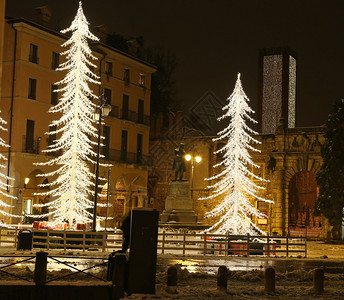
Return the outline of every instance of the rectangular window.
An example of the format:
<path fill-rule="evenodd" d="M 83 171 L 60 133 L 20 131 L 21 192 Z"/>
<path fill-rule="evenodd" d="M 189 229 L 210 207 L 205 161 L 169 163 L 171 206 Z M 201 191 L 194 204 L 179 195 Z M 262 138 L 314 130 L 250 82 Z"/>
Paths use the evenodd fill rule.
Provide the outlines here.
<path fill-rule="evenodd" d="M 140 99 L 138 101 L 138 118 L 137 122 L 141 124 L 145 123 L 144 122 L 144 100 Z"/>
<path fill-rule="evenodd" d="M 130 69 L 126 69 L 125 67 L 124 72 L 124 77 L 123 79 L 125 84 L 128 85 L 130 82 Z"/>
<path fill-rule="evenodd" d="M 56 125 L 52 125 L 54 126 L 49 126 L 48 144 L 49 146 L 52 145 L 53 145 L 53 144 L 56 139 L 56 133 L 52 134 L 49 133 L 56 131 L 57 128 Z"/>
<path fill-rule="evenodd" d="M 141 134 L 137 134 L 137 163 L 140 164 L 142 163 L 142 159 L 143 143 L 143 135 Z"/>
<path fill-rule="evenodd" d="M 107 104 L 111 104 L 112 93 L 111 89 L 109 89 L 105 88 L 104 91 L 104 96 Z"/>
<path fill-rule="evenodd" d="M 37 64 L 38 62 L 38 46 L 33 44 L 30 44 L 30 48 L 29 59 L 30 62 L 35 63 Z"/>
<path fill-rule="evenodd" d="M 58 86 L 54 84 L 52 84 L 51 87 L 51 103 L 52 105 L 56 105 L 58 102 L 58 93 L 54 91 L 58 89 Z"/>
<path fill-rule="evenodd" d="M 123 161 L 127 161 L 127 149 L 128 135 L 128 131 L 124 130 L 122 130 L 121 137 L 121 160 Z"/>
<path fill-rule="evenodd" d="M 105 62 L 105 72 L 107 76 L 112 76 L 112 63 L 110 62 Z"/>
<path fill-rule="evenodd" d="M 28 98 L 31 99 L 35 100 L 36 98 L 36 94 L 37 80 L 35 79 L 29 78 L 28 93 Z"/>
<path fill-rule="evenodd" d="M 129 116 L 129 96 L 124 94 L 123 93 L 122 104 L 122 119 L 124 120 L 128 120 Z"/>
<path fill-rule="evenodd" d="M 102 148 L 102 154 L 107 158 L 109 157 L 110 141 L 110 127 L 108 126 L 103 126 L 103 136 L 104 138 L 102 142 L 104 146 Z"/>
<path fill-rule="evenodd" d="M 26 133 L 25 146 L 25 152 L 34 153 L 34 133 L 35 121 L 27 119 Z"/>
<path fill-rule="evenodd" d="M 139 74 L 139 86 L 144 87 L 145 85 L 145 75 L 141 74 Z"/>
<path fill-rule="evenodd" d="M 60 57 L 59 53 L 53 52 L 52 53 L 52 64 L 51 66 L 53 70 L 54 68 L 54 70 L 59 67 L 59 61 Z"/>

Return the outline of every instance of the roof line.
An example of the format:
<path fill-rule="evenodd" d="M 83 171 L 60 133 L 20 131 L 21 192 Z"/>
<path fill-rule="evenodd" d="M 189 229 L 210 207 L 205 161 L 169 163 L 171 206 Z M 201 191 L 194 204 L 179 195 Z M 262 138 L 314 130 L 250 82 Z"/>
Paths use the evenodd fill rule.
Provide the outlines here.
<path fill-rule="evenodd" d="M 147 66 L 156 70 L 157 70 L 157 66 L 156 66 L 138 58 L 127 53 L 112 47 L 100 42 L 96 42 L 98 43 L 90 43 L 90 47 L 95 51 L 99 53 L 103 54 L 102 50 L 97 48 L 97 46 L 101 46 L 106 48 L 111 51 L 115 52 L 126 57 L 136 61 Z M 64 39 L 68 39 L 69 37 L 55 30 L 50 29 L 34 22 L 28 20 L 24 18 L 16 18 L 6 17 L 7 21 L 8 24 L 23 23 L 24 23 L 56 36 L 60 37 Z"/>

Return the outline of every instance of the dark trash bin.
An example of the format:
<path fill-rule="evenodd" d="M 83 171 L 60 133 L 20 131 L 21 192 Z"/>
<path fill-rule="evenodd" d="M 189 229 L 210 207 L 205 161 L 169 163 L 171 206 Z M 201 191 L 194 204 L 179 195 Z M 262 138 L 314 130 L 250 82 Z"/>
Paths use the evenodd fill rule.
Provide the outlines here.
<path fill-rule="evenodd" d="M 32 250 L 32 248 L 33 234 L 31 230 L 25 229 L 23 229 L 19 231 L 17 239 L 17 250 Z"/>
<path fill-rule="evenodd" d="M 146 208 L 134 208 L 131 212 L 130 246 L 129 266 L 128 275 L 128 294 L 138 293 L 149 294 L 155 294 L 156 265 L 157 255 L 158 218 L 158 211 Z"/>

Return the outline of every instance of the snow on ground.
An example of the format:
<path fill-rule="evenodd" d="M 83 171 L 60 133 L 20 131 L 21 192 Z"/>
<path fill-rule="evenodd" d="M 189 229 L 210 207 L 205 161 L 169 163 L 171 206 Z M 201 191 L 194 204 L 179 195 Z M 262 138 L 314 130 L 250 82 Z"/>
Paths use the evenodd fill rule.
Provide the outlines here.
<path fill-rule="evenodd" d="M 264 276 L 263 269 L 248 271 L 230 271 L 228 279 L 228 293 L 217 291 L 216 286 L 217 279 L 215 274 L 209 274 L 202 272 L 189 272 L 184 263 L 177 265 L 178 271 L 178 294 L 171 295 L 166 292 L 167 270 L 172 260 L 166 255 L 158 255 L 156 283 L 156 295 L 142 295 L 136 294 L 128 296 L 126 299 L 207 299 L 318 299 L 344 299 L 344 275 L 343 271 L 344 265 L 344 245 L 328 244 L 312 241 L 307 244 L 308 249 L 307 258 L 258 258 L 260 259 L 273 260 L 275 264 L 287 260 L 288 267 L 284 270 L 276 272 L 276 293 L 269 294 L 264 292 Z M 312 289 L 312 278 L 313 270 L 302 267 L 303 262 L 312 261 L 321 263 L 334 262 L 343 267 L 335 274 L 325 273 L 325 291 L 323 295 L 317 295 Z M 54 250 L 49 250 L 49 255 L 78 257 L 87 256 L 92 258 L 99 257 L 107 257 L 110 253 L 101 251 L 84 252 L 77 250 L 70 251 Z M 32 266 L 13 266 L 4 270 L 32 280 L 33 278 Z M 12 248 L 0 248 L 0 255 L 33 255 L 39 250 L 29 251 L 16 251 Z M 73 271 L 63 266 L 58 270 L 49 271 L 49 264 L 47 279 L 69 274 Z M 94 279 L 82 274 L 70 276 L 69 280 L 75 282 L 83 280 L 89 281 Z M 106 268 L 94 270 L 93 275 L 105 278 Z M 0 280 L 18 280 L 5 274 L 0 271 Z M 175 260 L 186 261 L 192 259 L 191 257 L 174 256 Z M 258 257 L 242 258 L 257 261 Z M 217 259 L 213 255 L 209 259 Z M 231 260 L 233 258 L 229 257 L 225 259 Z M 204 259 L 198 256 L 199 260 Z"/>
<path fill-rule="evenodd" d="M 326 243 L 322 241 L 310 241 L 308 242 L 307 243 L 307 257 L 310 258 L 321 258 L 325 255 L 330 259 L 335 259 L 344 260 L 344 243 L 340 244 Z"/>
<path fill-rule="evenodd" d="M 282 276 L 276 281 L 276 293 L 268 293 L 264 292 L 264 283 L 262 274 L 258 274 L 252 271 L 239 278 L 229 278 L 228 283 L 228 293 L 217 291 L 216 286 L 216 276 L 212 276 L 203 274 L 194 274 L 184 279 L 181 279 L 178 285 L 178 294 L 174 295 L 169 295 L 165 290 L 165 284 L 160 282 L 160 276 L 157 284 L 156 295 L 145 295 L 133 294 L 125 299 L 201 299 L 289 299 L 344 299 L 343 284 L 343 278 L 327 278 L 325 289 L 325 293 L 321 296 L 316 294 L 312 289 L 312 280 L 303 280 L 299 277 L 282 279 Z"/>
<path fill-rule="evenodd" d="M 344 274 L 325 274 L 325 293 L 321 296 L 316 294 L 312 289 L 313 283 L 313 270 L 295 269 L 291 266 L 287 271 L 280 273 L 276 273 L 276 293 L 264 293 L 264 270 L 242 271 L 231 271 L 228 277 L 228 293 L 217 291 L 216 287 L 217 283 L 216 275 L 201 273 L 190 273 L 185 269 L 177 265 L 178 271 L 178 295 L 170 295 L 165 291 L 167 279 L 165 270 L 168 266 L 164 265 L 164 260 L 158 259 L 157 276 L 156 295 L 145 295 L 145 299 L 243 299 L 339 299 L 344 299 Z M 131 295 L 126 299 L 143 299 L 142 295 Z"/>
<path fill-rule="evenodd" d="M 216 286 L 217 279 L 215 275 L 210 275 L 199 273 L 190 274 L 184 270 L 179 271 L 181 275 L 178 284 L 178 294 L 174 295 L 170 295 L 165 291 L 166 285 L 166 274 L 157 273 L 156 295 L 147 295 L 143 296 L 138 294 L 131 295 L 125 299 L 223 299 L 318 299 L 344 299 L 343 277 L 336 275 L 326 276 L 325 292 L 322 296 L 315 294 L 312 288 L 311 272 L 297 271 L 288 272 L 283 274 L 277 274 L 276 283 L 276 293 L 268 293 L 264 292 L 264 280 L 263 271 L 237 272 L 233 272 L 229 275 L 228 284 L 228 293 L 217 291 Z"/>
<path fill-rule="evenodd" d="M 197 272 L 192 274 L 187 270 L 177 265 L 178 275 L 178 294 L 167 294 L 166 289 L 167 276 L 166 271 L 168 267 L 164 258 L 159 258 L 157 266 L 156 285 L 156 295 L 150 295 L 134 294 L 126 297 L 125 299 L 185 299 L 189 300 L 196 299 L 287 299 L 344 299 L 344 274 L 326 274 L 325 281 L 325 291 L 323 295 L 316 294 L 312 289 L 312 280 L 313 270 L 308 271 L 300 269 L 295 271 L 291 267 L 289 271 L 281 273 L 276 273 L 276 293 L 268 293 L 264 292 L 264 272 L 261 270 L 255 270 L 247 272 L 243 271 L 233 271 L 229 273 L 228 280 L 228 293 L 218 291 L 216 287 L 217 283 L 216 275 Z M 15 273 L 16 275 L 23 276 L 31 280 L 33 279 L 33 273 L 28 267 L 19 269 L 18 267 L 16 273 L 13 268 L 7 270 Z M 70 278 L 69 282 L 73 284 L 80 284 L 81 281 L 86 280 L 90 283 L 90 278 L 82 274 L 77 274 Z M 54 277 L 70 274 L 71 270 L 63 269 L 59 271 L 48 272 L 47 278 L 48 280 Z M 92 274 L 105 278 L 105 270 L 103 270 Z M 6 274 L 2 274 L 0 280 L 9 280 Z"/>

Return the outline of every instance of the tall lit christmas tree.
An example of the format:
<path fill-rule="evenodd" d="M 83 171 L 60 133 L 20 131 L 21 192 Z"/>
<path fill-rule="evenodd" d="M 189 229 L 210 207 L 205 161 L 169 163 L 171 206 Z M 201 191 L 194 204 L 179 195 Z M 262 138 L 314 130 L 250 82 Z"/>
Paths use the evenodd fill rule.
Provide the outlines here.
<path fill-rule="evenodd" d="M 0 169 L 1 167 L 0 174 L 0 220 L 3 222 L 0 222 L 0 227 L 7 227 L 9 226 L 5 225 L 4 218 L 5 217 L 13 217 L 20 218 L 20 216 L 14 215 L 8 212 L 12 206 L 4 201 L 5 199 L 12 200 L 10 199 L 15 199 L 17 198 L 11 195 L 7 192 L 11 187 L 11 186 L 8 182 L 15 180 L 5 175 L 5 171 L 7 167 L 6 163 L 7 159 L 1 152 L 0 155 Z M 5 120 L 0 117 L 0 133 L 4 133 L 8 130 L 4 127 L 7 123 Z M 8 148 L 9 146 L 1 136 L 0 138 L 0 147 L 3 148 Z"/>
<path fill-rule="evenodd" d="M 213 153 L 217 154 L 222 153 L 224 159 L 213 167 L 221 169 L 215 176 L 206 179 L 215 181 L 217 182 L 207 187 L 211 190 L 211 195 L 199 200 L 215 199 L 221 199 L 221 202 L 211 211 L 205 214 L 208 217 L 213 217 L 220 216 L 220 220 L 207 230 L 215 233 L 244 234 L 250 234 L 263 233 L 252 221 L 251 217 L 265 218 L 266 217 L 263 213 L 259 212 L 250 199 L 256 199 L 266 202 L 273 202 L 259 197 L 258 192 L 264 188 L 256 184 L 252 179 L 267 182 L 250 171 L 251 167 L 260 168 L 252 160 L 249 150 L 258 152 L 260 151 L 251 145 L 261 143 L 253 138 L 251 134 L 258 134 L 246 125 L 246 120 L 256 123 L 257 122 L 248 115 L 255 112 L 248 105 L 249 100 L 242 87 L 240 77 L 238 73 L 237 81 L 233 92 L 229 98 L 227 99 L 229 103 L 222 108 L 226 112 L 218 120 L 230 118 L 229 126 L 218 133 L 218 137 L 213 139 L 213 141 L 226 141 L 227 143 L 221 148 Z"/>
<path fill-rule="evenodd" d="M 70 27 L 60 32 L 65 33 L 71 32 L 71 37 L 61 46 L 70 48 L 61 54 L 66 56 L 66 62 L 61 64 L 58 69 L 67 73 L 63 80 L 56 84 L 63 86 L 55 92 L 62 92 L 62 96 L 59 100 L 58 104 L 50 108 L 49 113 L 60 113 L 61 117 L 50 124 L 52 130 L 47 134 L 60 136 L 45 152 L 54 152 L 63 151 L 61 155 L 47 162 L 37 164 L 42 165 L 59 166 L 56 170 L 39 176 L 44 177 L 53 177 L 52 182 L 40 185 L 51 189 L 47 192 L 36 195 L 48 195 L 52 198 L 49 203 L 35 206 L 45 206 L 49 207 L 49 212 L 40 217 L 51 216 L 51 220 L 57 222 L 68 221 L 70 228 L 76 223 L 92 222 L 92 215 L 89 211 L 93 206 L 93 201 L 89 200 L 90 195 L 94 195 L 92 180 L 94 176 L 90 171 L 90 163 L 95 163 L 94 159 L 97 154 L 92 150 L 96 143 L 91 139 L 97 137 L 97 132 L 92 115 L 96 107 L 92 100 L 97 98 L 89 87 L 89 83 L 99 84 L 98 78 L 89 68 L 97 66 L 90 61 L 97 59 L 92 53 L 88 45 L 88 40 L 99 41 L 89 30 L 88 23 L 83 13 L 81 1 L 79 4 L 79 9 Z"/>

